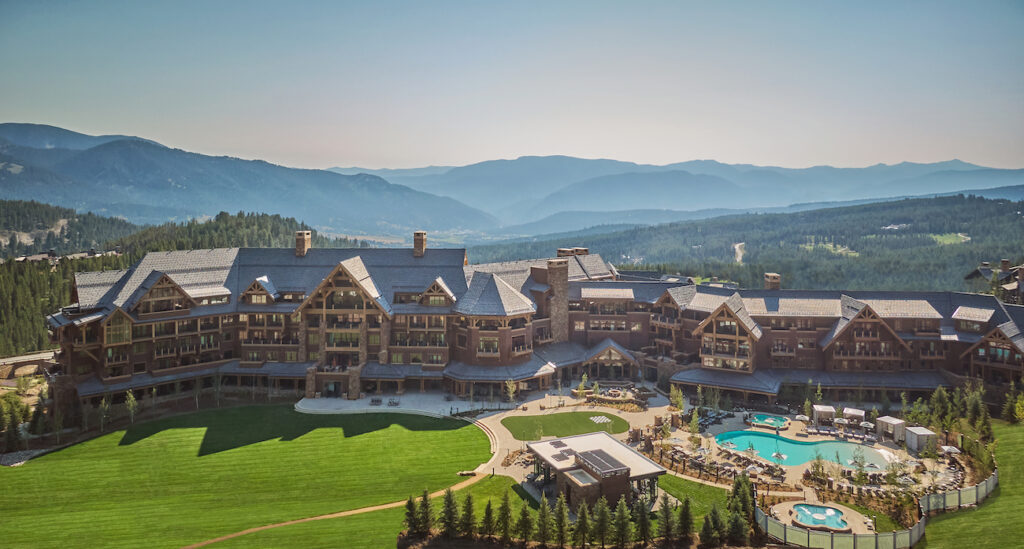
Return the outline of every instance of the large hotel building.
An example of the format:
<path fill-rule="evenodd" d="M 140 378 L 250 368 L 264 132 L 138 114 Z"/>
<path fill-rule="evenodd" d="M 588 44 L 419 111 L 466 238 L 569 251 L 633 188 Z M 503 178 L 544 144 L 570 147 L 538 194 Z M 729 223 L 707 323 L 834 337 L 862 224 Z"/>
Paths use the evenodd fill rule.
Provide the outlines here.
<path fill-rule="evenodd" d="M 559 249 L 555 258 L 469 265 L 465 249 L 428 249 L 426 233 L 416 232 L 412 249 L 312 249 L 310 232 L 298 232 L 294 249 L 233 248 L 149 253 L 129 270 L 76 273 L 73 304 L 47 318 L 60 347 L 54 396 L 94 404 L 106 394 L 121 399 L 127 390 L 169 393 L 220 384 L 329 397 L 356 398 L 362 393 L 445 390 L 458 394 L 500 398 L 509 379 L 526 391 L 567 387 L 585 372 L 593 379 L 642 379 L 729 390 L 739 399 L 774 400 L 783 386 L 813 383 L 840 396 L 856 390 L 876 399 L 884 389 L 891 398 L 980 379 L 999 399 L 1012 379 L 1020 385 L 1024 362 L 1024 306 L 1006 304 L 989 295 L 950 292 L 812 291 L 781 289 L 778 275 L 766 274 L 764 289 L 740 290 L 719 285 L 695 285 L 687 279 L 651 280 L 619 273 L 599 256 L 581 248 Z"/>

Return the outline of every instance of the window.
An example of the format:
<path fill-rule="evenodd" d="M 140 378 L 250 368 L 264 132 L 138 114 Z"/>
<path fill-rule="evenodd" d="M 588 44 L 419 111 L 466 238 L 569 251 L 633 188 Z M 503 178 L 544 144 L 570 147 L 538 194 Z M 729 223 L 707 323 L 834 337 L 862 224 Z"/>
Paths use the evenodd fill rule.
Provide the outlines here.
<path fill-rule="evenodd" d="M 391 363 L 394 364 L 403 364 L 404 362 L 404 358 L 402 353 L 392 353 L 391 358 Z"/>
<path fill-rule="evenodd" d="M 411 353 L 409 362 L 412 364 L 419 364 L 423 363 L 423 361 L 422 354 L 416 353 Z"/>
<path fill-rule="evenodd" d="M 266 359 L 269 361 L 277 361 L 278 359 L 278 353 L 275 351 L 268 351 L 266 355 Z"/>
<path fill-rule="evenodd" d="M 368 334 L 368 345 L 380 345 L 380 334 Z"/>
<path fill-rule="evenodd" d="M 640 332 L 642 329 L 642 323 L 638 322 L 633 322 L 631 325 L 631 331 L 634 332 Z"/>
<path fill-rule="evenodd" d="M 119 313 L 111 318 L 106 328 L 106 335 L 105 340 L 107 344 L 111 344 L 126 343 L 131 341 L 131 333 L 132 331 L 131 322 Z"/>
<path fill-rule="evenodd" d="M 250 296 L 250 303 L 255 304 L 267 304 L 267 296 L 262 294 L 255 294 Z"/>
<path fill-rule="evenodd" d="M 574 331 L 581 332 L 585 331 L 585 321 L 575 321 L 574 324 Z"/>
<path fill-rule="evenodd" d="M 433 306 L 443 306 L 447 305 L 447 298 L 444 296 L 429 296 L 428 305 Z"/>
<path fill-rule="evenodd" d="M 231 341 L 233 336 L 231 332 L 226 332 L 222 333 L 222 341 Z"/>
<path fill-rule="evenodd" d="M 319 346 L 319 334 L 308 334 L 308 344 L 311 346 Z"/>
<path fill-rule="evenodd" d="M 288 362 L 296 362 L 298 359 L 298 353 L 295 351 L 286 351 L 285 354 L 285 361 Z"/>
<path fill-rule="evenodd" d="M 146 351 L 146 347 L 147 347 L 145 343 L 134 343 L 133 346 L 133 352 L 137 354 L 144 354 Z"/>
<path fill-rule="evenodd" d="M 480 337 L 478 344 L 478 353 L 499 353 L 498 338 L 490 337 Z"/>
<path fill-rule="evenodd" d="M 252 361 L 260 361 L 261 359 L 261 353 L 258 351 L 250 351 L 246 354 L 247 360 Z"/>
<path fill-rule="evenodd" d="M 311 361 L 318 361 L 319 359 L 319 352 L 309 352 L 308 355 L 308 359 Z"/>

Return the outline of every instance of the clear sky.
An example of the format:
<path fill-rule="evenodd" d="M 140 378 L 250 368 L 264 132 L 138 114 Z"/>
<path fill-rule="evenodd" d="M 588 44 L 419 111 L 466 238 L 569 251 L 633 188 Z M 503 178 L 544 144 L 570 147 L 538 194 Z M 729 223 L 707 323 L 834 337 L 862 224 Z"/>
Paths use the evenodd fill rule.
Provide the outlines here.
<path fill-rule="evenodd" d="M 120 133 L 144 136 L 174 147 L 306 167 L 359 166 L 372 168 L 464 164 L 495 158 L 556 154 L 662 163 L 701 158 L 796 167 L 823 164 L 847 166 L 957 158 L 995 167 L 1024 168 L 1024 2 L 703 2 L 287 2 L 221 1 L 37 2 L 0 0 L 0 121 L 47 123 L 91 134 Z"/>

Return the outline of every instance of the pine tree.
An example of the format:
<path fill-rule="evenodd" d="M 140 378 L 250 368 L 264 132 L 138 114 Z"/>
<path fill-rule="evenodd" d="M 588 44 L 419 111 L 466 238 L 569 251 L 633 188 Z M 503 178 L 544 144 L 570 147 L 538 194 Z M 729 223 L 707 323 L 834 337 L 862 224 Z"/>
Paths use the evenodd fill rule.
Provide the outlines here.
<path fill-rule="evenodd" d="M 467 493 L 464 501 L 462 514 L 459 520 L 459 533 L 463 536 L 471 538 L 475 536 L 477 527 L 473 504 L 472 493 Z"/>
<path fill-rule="evenodd" d="M 987 406 L 983 406 L 981 414 L 978 419 L 976 427 L 980 438 L 985 441 L 992 441 L 994 437 L 991 424 L 991 419 Z"/>
<path fill-rule="evenodd" d="M 749 530 L 749 526 L 746 520 L 741 513 L 731 513 L 729 518 L 728 527 L 728 539 L 730 544 L 735 545 L 746 545 L 748 540 Z"/>
<path fill-rule="evenodd" d="M 495 523 L 493 509 L 491 500 L 488 500 L 485 507 L 483 516 L 480 525 L 480 533 L 485 536 L 493 536 L 495 529 Z"/>
<path fill-rule="evenodd" d="M 630 520 L 630 513 L 625 501 L 625 497 L 620 497 L 614 513 L 612 536 L 617 547 L 622 548 L 626 547 L 633 537 L 632 524 Z"/>
<path fill-rule="evenodd" d="M 605 497 L 601 495 L 596 504 L 594 510 L 594 522 L 593 527 L 595 540 L 599 542 L 602 548 L 605 547 L 610 533 L 611 521 L 611 511 L 609 508 L 608 503 Z"/>
<path fill-rule="evenodd" d="M 516 521 L 515 530 L 517 536 L 525 544 L 529 541 L 533 533 L 534 527 L 532 518 L 529 512 L 528 505 L 524 502 L 521 508 L 518 520 Z"/>
<path fill-rule="evenodd" d="M 555 541 L 559 549 L 563 547 L 568 540 L 569 522 L 568 506 L 564 494 L 560 492 L 555 507 L 553 517 L 553 532 Z"/>
<path fill-rule="evenodd" d="M 503 543 L 507 544 L 511 538 L 512 529 L 513 525 L 512 520 L 512 513 L 508 490 L 506 490 L 498 510 L 497 525 L 497 531 L 500 536 Z"/>
<path fill-rule="evenodd" d="M 417 513 L 417 509 L 415 499 L 410 495 L 405 506 L 405 515 L 404 522 L 407 532 L 411 535 L 419 535 L 420 531 L 419 524 L 419 517 Z"/>
<path fill-rule="evenodd" d="M 585 502 L 581 502 L 577 510 L 577 518 L 574 531 L 574 539 L 577 548 L 586 548 L 590 539 L 591 533 L 589 513 L 588 507 Z"/>
<path fill-rule="evenodd" d="M 444 493 L 440 519 L 442 532 L 442 535 L 447 538 L 452 538 L 456 536 L 458 532 L 459 520 L 459 514 L 457 505 L 455 501 L 454 495 L 449 487 Z"/>
<path fill-rule="evenodd" d="M 126 391 L 125 400 L 126 409 L 129 415 L 130 423 L 134 424 L 134 419 L 139 407 L 138 402 L 132 390 Z"/>
<path fill-rule="evenodd" d="M 705 516 L 700 533 L 700 542 L 702 547 L 707 548 L 719 547 L 720 543 L 718 534 L 713 525 L 710 516 Z"/>
<path fill-rule="evenodd" d="M 433 513 L 431 507 L 428 490 L 424 489 L 420 500 L 419 509 L 419 518 L 418 522 L 420 531 L 423 535 L 429 535 L 433 527 L 434 521 Z"/>
<path fill-rule="evenodd" d="M 636 533 L 637 537 L 645 547 L 649 543 L 652 535 L 652 528 L 649 511 L 643 502 L 638 502 L 637 506 L 636 527 Z"/>
<path fill-rule="evenodd" d="M 1005 401 L 1000 415 L 1003 420 L 1012 423 L 1017 423 L 1017 419 L 1015 411 L 1015 406 L 1017 398 L 1017 394 L 1015 382 L 1011 379 L 1009 392 L 1005 396 Z"/>
<path fill-rule="evenodd" d="M 658 537 L 662 538 L 667 542 L 671 543 L 674 537 L 675 531 L 673 516 L 667 493 L 663 493 L 660 501 L 660 505 L 658 513 L 659 519 L 657 527 Z"/>
<path fill-rule="evenodd" d="M 728 530 L 728 525 L 726 521 L 722 516 L 717 504 L 713 504 L 708 516 L 710 517 L 712 525 L 714 528 L 718 539 L 723 540 L 727 538 Z"/>
<path fill-rule="evenodd" d="M 544 547 L 551 538 L 552 524 L 552 520 L 551 511 L 546 497 L 542 496 L 536 521 L 536 531 L 535 540 Z"/>
<path fill-rule="evenodd" d="M 681 505 L 677 523 L 678 536 L 686 545 L 693 534 L 693 517 L 690 498 L 686 496 Z"/>

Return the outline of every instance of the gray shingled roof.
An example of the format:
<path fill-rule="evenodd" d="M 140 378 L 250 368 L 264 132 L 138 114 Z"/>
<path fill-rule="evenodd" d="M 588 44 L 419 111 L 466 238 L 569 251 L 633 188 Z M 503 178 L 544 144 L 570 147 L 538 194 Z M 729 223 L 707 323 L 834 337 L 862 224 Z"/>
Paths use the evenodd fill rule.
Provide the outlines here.
<path fill-rule="evenodd" d="M 950 386 L 940 372 L 934 371 L 906 372 L 833 372 L 817 370 L 791 369 L 761 369 L 748 373 L 696 368 L 675 373 L 669 380 L 676 382 L 694 385 L 716 386 L 729 389 L 771 394 L 777 394 L 782 384 L 806 384 L 809 380 L 812 385 L 820 384 L 827 387 L 875 389 L 880 388 L 922 390 L 930 390 L 940 386 Z"/>
<path fill-rule="evenodd" d="M 521 381 L 543 375 L 555 373 L 556 366 L 534 355 L 529 361 L 523 364 L 511 366 L 492 366 L 472 365 L 460 362 L 451 362 L 444 370 L 444 376 L 455 380 L 463 381 L 500 382 L 508 380 Z"/>
<path fill-rule="evenodd" d="M 823 338 L 819 343 L 820 347 L 825 348 L 831 344 L 846 328 L 858 314 L 867 307 L 866 303 L 857 300 L 847 295 L 842 295 L 840 299 L 840 309 L 841 315 L 832 328 Z"/>
<path fill-rule="evenodd" d="M 610 338 L 606 338 L 586 351 L 582 358 L 584 360 L 590 360 L 609 349 L 613 349 L 635 364 L 636 363 L 636 359 L 632 352 L 627 349 Z"/>
<path fill-rule="evenodd" d="M 466 315 L 479 316 L 510 316 L 535 312 L 536 308 L 532 301 L 522 294 L 499 276 L 486 272 L 478 272 L 474 274 L 467 290 L 454 308 L 455 312 Z"/>
<path fill-rule="evenodd" d="M 569 300 L 575 301 L 587 298 L 609 298 L 628 299 L 628 294 L 632 294 L 632 300 L 640 302 L 653 304 L 667 292 L 675 288 L 686 287 L 684 282 L 638 281 L 569 281 Z"/>

